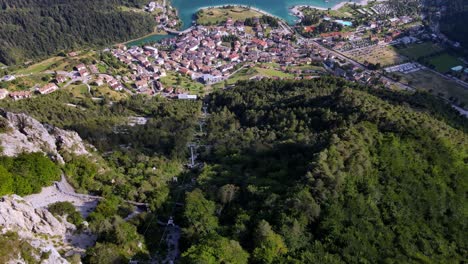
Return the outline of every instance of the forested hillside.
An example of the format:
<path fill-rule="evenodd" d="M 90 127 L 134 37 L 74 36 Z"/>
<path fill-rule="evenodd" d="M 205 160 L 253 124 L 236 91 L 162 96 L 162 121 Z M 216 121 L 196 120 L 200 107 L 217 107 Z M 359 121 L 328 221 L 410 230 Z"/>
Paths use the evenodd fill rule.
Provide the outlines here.
<path fill-rule="evenodd" d="M 466 198 L 468 183 L 468 139 L 466 133 L 446 124 L 449 119 L 462 130 L 466 129 L 466 121 L 448 118 L 451 114 L 437 115 L 439 120 L 428 114 L 424 98 L 419 95 L 389 93 L 373 89 L 369 90 L 334 78 L 323 78 L 315 81 L 296 82 L 270 81 L 241 83 L 232 89 L 211 94 L 209 101 L 211 114 L 202 158 L 206 164 L 198 178 L 198 186 L 186 195 L 184 213 L 180 216 L 184 223 L 185 252 L 183 256 L 183 263 L 410 263 L 458 263 L 467 257 L 468 251 L 467 207 Z M 392 103 L 397 96 L 399 102 Z"/>
<path fill-rule="evenodd" d="M 442 18 L 441 23 L 441 31 L 447 35 L 451 39 L 461 42 L 464 47 L 468 47 L 468 27 L 466 27 L 468 20 L 467 21 L 468 11 L 468 2 L 464 0 L 451 0 L 449 1 L 445 1 L 447 6 L 447 11 Z"/>
<path fill-rule="evenodd" d="M 39 191 L 41 186 L 49 186 L 59 178 L 60 169 L 79 193 L 89 193 L 105 197 L 93 213 L 86 219 L 92 232 L 97 235 L 97 244 L 89 249 L 84 263 L 128 263 L 131 257 L 146 259 L 154 252 L 154 246 L 159 241 L 152 236 L 152 231 L 156 227 L 148 228 L 147 222 L 157 225 L 155 217 L 151 214 L 142 214 L 129 221 L 122 220 L 135 211 L 135 207 L 122 201 L 127 200 L 148 203 L 151 211 L 160 214 L 164 213 L 166 203 L 171 205 L 171 184 L 173 177 L 181 177 L 188 150 L 187 143 L 192 139 L 202 102 L 166 99 L 157 97 L 136 96 L 111 104 L 107 100 L 94 101 L 89 98 L 77 98 L 61 90 L 53 94 L 20 101 L 1 101 L 0 106 L 9 111 L 27 113 L 42 122 L 77 131 L 86 140 L 96 146 L 96 151 L 89 156 L 62 155 L 66 163 L 62 166 L 56 165 L 46 158 L 37 154 L 22 155 L 17 158 L 0 158 L 0 195 L 14 193 L 23 195 Z M 148 118 L 146 124 L 130 125 L 131 119 L 136 116 Z"/>
<path fill-rule="evenodd" d="M 78 131 L 81 136 L 98 148 L 92 157 L 64 156 L 66 163 L 61 169 L 78 192 L 89 192 L 106 197 L 86 219 L 97 238 L 97 244 L 89 249 L 83 263 L 127 263 L 131 260 L 147 260 L 166 253 L 165 228 L 159 224 L 172 217 L 182 229 L 180 244 L 182 263 L 461 263 L 468 253 L 467 235 L 468 147 L 468 123 L 445 103 L 425 93 L 402 93 L 361 86 L 332 76 L 308 81 L 282 81 L 240 82 L 233 88 L 212 93 L 206 99 L 209 115 L 203 127 L 204 133 L 198 132 L 198 119 L 201 115 L 201 102 L 136 96 L 111 104 L 105 100 L 97 102 L 87 98 L 77 98 L 64 92 L 18 101 L 2 101 L 0 106 L 10 111 L 25 112 L 43 122 Z M 3 182 L 17 173 L 27 182 L 26 188 L 45 185 L 57 175 L 56 166 L 50 165 L 50 177 L 39 183 L 34 177 L 46 163 L 39 155 L 0 159 L 0 165 L 5 168 L 0 177 Z M 192 170 L 185 167 L 189 142 L 198 142 L 198 159 L 205 165 Z M 150 203 L 150 210 L 128 221 L 123 221 L 135 208 L 122 200 Z M 133 126 L 129 125 L 132 116 L 147 117 L 147 124 Z M 30 158 L 40 166 L 25 177 L 31 166 Z M 11 193 L 15 185 L 5 184 L 9 189 L 3 193 Z"/>
<path fill-rule="evenodd" d="M 151 16 L 143 12 L 132 12 L 129 8 L 141 6 L 147 2 L 142 0 L 82 0 L 78 1 L 72 0 L 0 0 L 0 62 L 7 64 L 13 64 L 36 58 L 58 53 L 60 51 L 74 49 L 86 44 L 100 46 L 132 39 L 149 33 L 153 30 L 155 23 Z"/>

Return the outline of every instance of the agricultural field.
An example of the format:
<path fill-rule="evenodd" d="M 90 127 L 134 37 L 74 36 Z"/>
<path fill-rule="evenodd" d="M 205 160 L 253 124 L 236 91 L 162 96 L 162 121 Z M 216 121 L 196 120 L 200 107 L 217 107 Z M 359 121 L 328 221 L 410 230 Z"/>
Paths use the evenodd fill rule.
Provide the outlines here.
<path fill-rule="evenodd" d="M 395 48 L 396 51 L 404 56 L 405 56 L 413 60 L 416 60 L 422 57 L 426 57 L 442 51 L 444 49 L 438 45 L 431 42 L 424 42 L 422 43 L 416 44 L 412 44 L 405 47 L 397 48 Z"/>
<path fill-rule="evenodd" d="M 225 8 L 219 7 L 221 8 L 211 8 L 200 10 L 197 14 L 197 23 L 201 25 L 209 25 L 218 24 L 221 22 L 226 21 L 228 17 L 232 18 L 234 21 L 239 20 L 244 20 L 247 18 L 258 17 L 262 17 L 262 14 L 256 11 L 247 8 L 239 7 L 233 7 Z"/>
<path fill-rule="evenodd" d="M 468 106 L 468 89 L 460 85 L 456 82 L 450 79 L 445 78 L 428 70 L 423 70 L 415 72 L 409 74 L 405 74 L 397 73 L 402 78 L 402 82 L 410 85 L 418 89 L 424 90 L 432 93 L 432 94 L 440 96 L 446 99 L 454 98 L 458 103 L 463 105 Z"/>
<path fill-rule="evenodd" d="M 456 66 L 463 65 L 461 61 L 456 57 L 447 53 L 444 53 L 430 58 L 428 61 L 429 64 L 434 66 L 434 69 L 439 72 L 444 73 L 449 72 L 451 68 L 455 67 Z"/>
<path fill-rule="evenodd" d="M 406 57 L 398 53 L 392 46 L 387 46 L 375 45 L 367 47 L 344 52 L 345 55 L 361 63 L 368 62 L 372 64 L 376 64 L 380 63 L 382 67 L 403 63 L 407 61 Z"/>

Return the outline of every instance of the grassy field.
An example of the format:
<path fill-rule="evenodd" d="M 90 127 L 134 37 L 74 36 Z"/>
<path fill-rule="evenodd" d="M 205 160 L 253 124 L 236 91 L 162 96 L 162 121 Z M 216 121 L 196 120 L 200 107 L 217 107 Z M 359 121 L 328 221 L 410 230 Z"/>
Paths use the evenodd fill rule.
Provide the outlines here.
<path fill-rule="evenodd" d="M 436 56 L 433 57 L 429 59 L 429 63 L 435 66 L 435 70 L 442 73 L 448 72 L 452 68 L 459 65 L 463 65 L 461 61 L 458 58 L 447 53 L 443 53 L 443 54 Z"/>
<path fill-rule="evenodd" d="M 121 92 L 116 91 L 111 89 L 110 87 L 106 85 L 101 85 L 103 86 L 91 86 L 91 92 L 94 98 L 95 97 L 102 97 L 104 96 L 108 98 L 112 101 L 119 101 L 127 97 L 127 93 Z"/>
<path fill-rule="evenodd" d="M 119 6 L 117 7 L 120 11 L 127 12 L 144 13 L 145 13 L 147 12 L 142 9 L 137 8 L 133 8 L 125 6 Z"/>
<path fill-rule="evenodd" d="M 14 81 L 8 82 L 0 82 L 0 88 L 4 88 L 9 90 L 11 91 L 24 90 L 28 90 L 36 86 L 40 87 L 44 85 L 49 82 L 52 78 L 52 75 L 48 74 L 35 74 L 33 75 L 29 75 L 15 79 Z"/>
<path fill-rule="evenodd" d="M 415 88 L 431 92 L 435 95 L 438 95 L 448 99 L 451 97 L 458 99 L 460 103 L 463 103 L 468 106 L 468 90 L 454 81 L 447 79 L 428 70 L 423 70 L 408 74 L 399 74 L 402 78 L 402 82 L 411 84 Z"/>
<path fill-rule="evenodd" d="M 232 7 L 230 8 L 211 8 L 200 10 L 198 13 L 197 23 L 201 25 L 211 25 L 220 23 L 226 21 L 229 16 L 233 21 L 240 20 L 244 20 L 247 18 L 257 17 L 261 17 L 263 15 L 256 11 L 247 8 L 239 7 Z"/>
<path fill-rule="evenodd" d="M 431 43 L 432 42 L 422 42 L 424 43 L 417 44 L 413 44 L 406 46 L 408 47 L 400 48 L 396 48 L 396 51 L 401 54 L 411 59 L 416 60 L 419 58 L 432 55 L 433 54 L 439 52 L 443 50 L 439 45 Z"/>
<path fill-rule="evenodd" d="M 77 64 L 81 63 L 80 60 L 87 60 L 91 62 L 95 59 L 96 55 L 95 51 L 87 51 L 89 52 L 84 52 L 78 56 L 74 57 L 62 57 L 56 56 L 39 62 L 29 66 L 26 68 L 20 69 L 14 73 L 17 74 L 36 74 L 41 73 L 45 71 L 71 71 Z"/>
<path fill-rule="evenodd" d="M 374 64 L 380 63 L 382 66 L 386 66 L 404 63 L 408 59 L 397 52 L 396 52 L 394 48 L 390 46 L 382 46 L 378 45 L 376 46 L 371 46 L 366 48 L 344 52 L 345 55 L 348 56 L 361 63 L 368 62 Z"/>
<path fill-rule="evenodd" d="M 83 98 L 91 95 L 88 93 L 88 89 L 86 85 L 87 84 L 77 84 L 75 85 L 71 85 L 64 89 L 65 90 L 71 93 L 74 97 L 79 98 Z"/>
<path fill-rule="evenodd" d="M 239 81 L 248 80 L 256 76 L 261 76 L 269 78 L 276 77 L 284 79 L 293 78 L 294 76 L 293 74 L 285 73 L 281 71 L 277 70 L 271 67 L 276 63 L 267 63 L 262 65 L 269 68 L 264 68 L 259 66 L 250 68 L 245 68 L 241 70 L 232 76 L 227 81 L 219 83 L 212 85 L 212 89 L 218 89 L 222 88 L 226 85 L 230 85 L 234 84 Z"/>
<path fill-rule="evenodd" d="M 272 69 L 256 67 L 255 69 L 259 75 L 270 77 L 287 78 L 291 78 L 295 77 L 291 74 L 287 73 L 274 69 Z"/>
<path fill-rule="evenodd" d="M 312 14 L 315 15 L 324 15 L 334 17 L 347 18 L 351 18 L 355 15 L 352 14 L 355 12 L 351 7 L 350 5 L 345 5 L 343 6 L 337 10 L 321 10 L 313 8 L 309 8 L 303 9 L 303 13 L 306 15 Z"/>
<path fill-rule="evenodd" d="M 47 70 L 53 65 L 63 60 L 65 58 L 63 57 L 52 57 L 50 58 L 32 65 L 18 71 L 17 70 L 17 74 L 34 74 L 42 72 Z"/>
<path fill-rule="evenodd" d="M 166 77 L 162 77 L 160 80 L 164 87 L 171 87 L 178 88 L 191 93 L 200 95 L 204 93 L 204 85 L 198 82 L 191 79 L 190 77 L 173 72 L 168 72 Z"/>
<path fill-rule="evenodd" d="M 340 17 L 347 18 L 345 17 L 352 18 L 353 16 L 353 14 L 352 14 L 354 11 L 351 7 L 350 5 L 345 5 L 337 10 L 324 11 L 330 16 L 336 17 Z"/>

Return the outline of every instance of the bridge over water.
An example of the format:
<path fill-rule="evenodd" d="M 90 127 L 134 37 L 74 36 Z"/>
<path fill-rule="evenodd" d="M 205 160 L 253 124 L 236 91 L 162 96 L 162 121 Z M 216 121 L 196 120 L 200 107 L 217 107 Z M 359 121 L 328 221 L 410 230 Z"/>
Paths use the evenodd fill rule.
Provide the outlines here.
<path fill-rule="evenodd" d="M 175 30 L 170 28 L 164 27 L 163 29 L 167 32 L 171 34 L 179 35 L 183 35 L 188 33 L 196 27 L 193 26 L 191 27 L 190 27 L 182 31 Z"/>

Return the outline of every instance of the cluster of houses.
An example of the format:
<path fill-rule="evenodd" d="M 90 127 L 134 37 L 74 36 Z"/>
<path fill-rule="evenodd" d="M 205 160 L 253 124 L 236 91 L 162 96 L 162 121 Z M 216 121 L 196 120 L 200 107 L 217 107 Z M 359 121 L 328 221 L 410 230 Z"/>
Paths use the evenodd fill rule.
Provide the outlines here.
<path fill-rule="evenodd" d="M 164 5 L 165 1 L 163 1 L 157 2 L 153 1 L 147 4 L 144 8 L 144 10 L 150 13 L 156 12 L 158 14 L 154 17 L 156 22 L 159 26 L 161 28 L 167 27 L 172 28 L 176 28 L 179 23 L 177 12 L 175 9 L 170 6 L 167 7 Z"/>
<path fill-rule="evenodd" d="M 413 22 L 412 17 L 406 17 L 394 18 L 378 21 L 370 21 L 365 25 L 358 27 L 354 31 L 338 32 L 333 32 L 323 33 L 318 36 L 318 39 L 330 48 L 341 51 L 346 51 L 351 49 L 360 48 L 364 45 L 372 45 L 381 44 L 379 45 L 399 44 L 403 32 L 398 27 Z M 413 30 L 408 30 L 405 32 L 418 32 L 418 26 Z"/>
<path fill-rule="evenodd" d="M 165 7 L 161 4 L 156 2 L 151 2 L 146 6 L 144 7 L 145 11 L 152 12 L 153 12 L 157 9 L 159 9 L 163 11 L 165 11 Z"/>
<path fill-rule="evenodd" d="M 309 64 L 322 65 L 331 73 L 352 80 L 363 82 L 370 82 L 373 76 L 371 72 L 364 71 L 336 58 L 329 52 L 313 41 L 305 39 L 297 41 L 291 33 L 281 29 L 273 29 L 267 24 L 262 24 L 259 19 L 254 19 L 254 27 L 246 27 L 243 21 L 235 21 L 228 19 L 223 25 L 215 26 L 197 26 L 188 32 L 177 37 L 166 39 L 153 46 L 139 47 L 135 46 L 130 48 L 124 45 L 119 45 L 110 51 L 114 57 L 127 66 L 130 74 L 115 77 L 108 74 L 101 74 L 95 65 L 86 65 L 82 63 L 75 66 L 75 71 L 67 75 L 57 75 L 54 81 L 43 86 L 29 91 L 17 91 L 9 93 L 5 90 L 0 90 L 0 98 L 10 97 L 16 100 L 31 97 L 35 92 L 42 95 L 51 93 L 59 89 L 59 85 L 65 82 L 70 78 L 80 78 L 87 83 L 93 83 L 99 86 L 106 84 L 113 90 L 121 91 L 132 85 L 137 93 L 152 95 L 158 93 L 168 96 L 174 96 L 180 99 L 194 99 L 194 97 L 172 87 L 164 87 L 159 80 L 170 72 L 176 72 L 204 84 L 209 85 L 223 81 L 231 77 L 240 67 L 250 67 L 260 63 L 277 63 L 281 71 L 286 71 L 288 66 L 305 65 Z M 321 36 L 325 39 L 330 38 L 350 39 L 353 33 L 336 32 Z M 301 70 L 297 69 L 292 72 L 297 76 L 301 75 Z M 150 4 L 148 12 L 154 6 Z"/>
<path fill-rule="evenodd" d="M 158 81 L 161 77 L 166 76 L 166 72 L 177 72 L 192 79 L 208 85 L 228 79 L 238 68 L 238 64 L 264 62 L 275 62 L 281 65 L 311 64 L 310 49 L 304 45 L 299 45 L 283 30 L 271 30 L 266 34 L 268 25 L 262 25 L 257 18 L 253 32 L 248 33 L 246 27 L 242 21 L 234 21 L 229 18 L 223 26 L 198 26 L 184 35 L 174 38 L 166 39 L 154 46 L 138 47 L 132 47 L 128 49 L 124 46 L 119 46 L 110 52 L 134 72 L 129 78 L 135 81 L 137 88 L 150 82 L 154 83 L 156 88 L 160 90 L 164 89 Z"/>
<path fill-rule="evenodd" d="M 37 88 L 33 91 L 29 90 L 13 91 L 9 91 L 5 89 L 0 89 L 0 99 L 4 99 L 8 96 L 14 100 L 17 100 L 29 98 L 33 96 L 35 92 L 39 94 L 44 95 L 49 94 L 59 89 L 59 88 L 56 83 L 51 82 L 39 88 Z"/>

